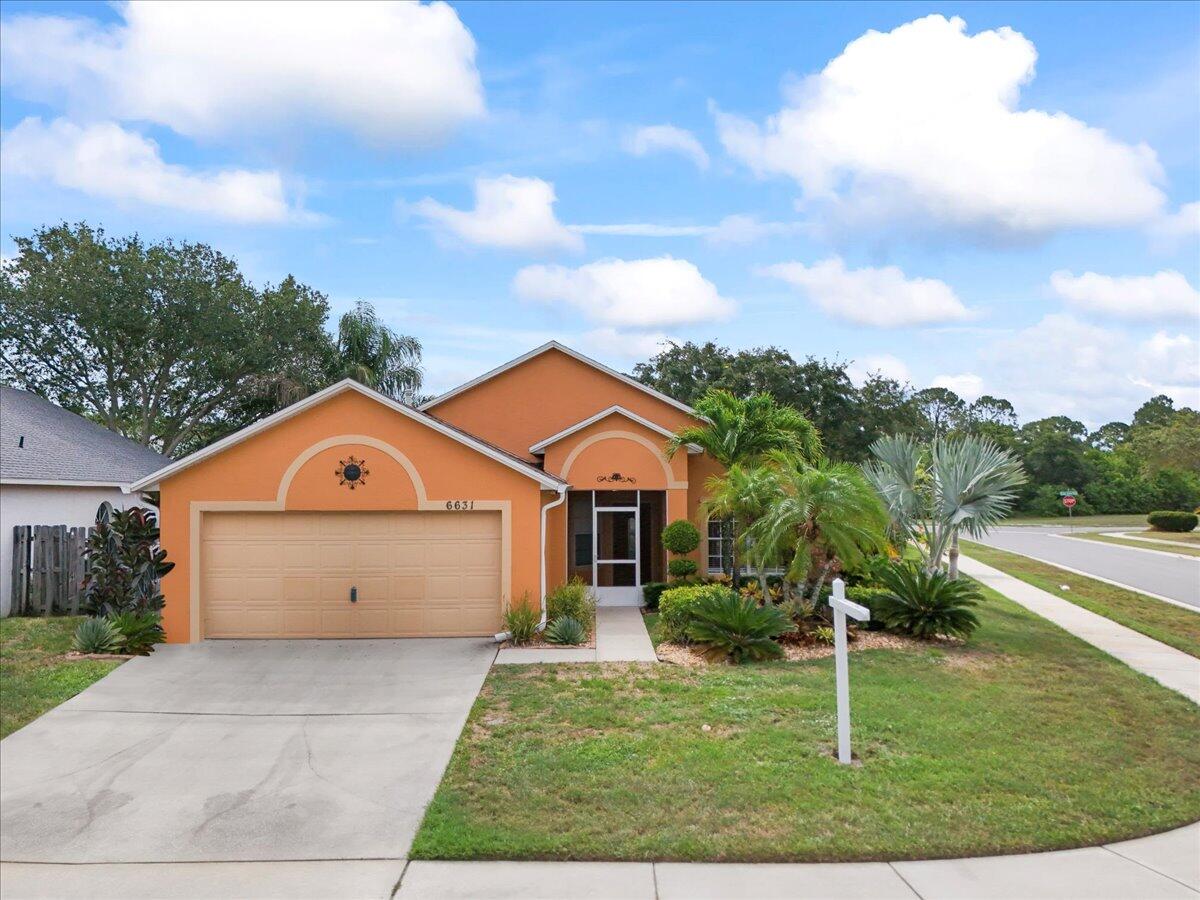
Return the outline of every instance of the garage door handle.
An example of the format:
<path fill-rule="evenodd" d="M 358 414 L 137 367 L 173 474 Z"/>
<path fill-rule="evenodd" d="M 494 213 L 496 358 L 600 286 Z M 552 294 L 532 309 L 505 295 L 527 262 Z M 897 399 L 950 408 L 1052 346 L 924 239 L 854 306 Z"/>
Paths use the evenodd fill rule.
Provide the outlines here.
<path fill-rule="evenodd" d="M 357 587 L 353 585 L 350 589 L 350 602 L 354 604 L 357 600 Z"/>

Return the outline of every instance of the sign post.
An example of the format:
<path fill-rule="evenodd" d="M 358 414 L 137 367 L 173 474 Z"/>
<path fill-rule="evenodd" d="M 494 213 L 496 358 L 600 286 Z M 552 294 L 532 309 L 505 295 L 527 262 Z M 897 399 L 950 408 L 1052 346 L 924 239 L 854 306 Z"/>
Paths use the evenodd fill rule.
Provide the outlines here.
<path fill-rule="evenodd" d="M 849 615 L 859 621 L 867 621 L 870 617 L 870 610 L 845 598 L 845 582 L 838 578 L 833 581 L 829 605 L 833 609 L 835 638 L 835 661 L 837 704 L 838 761 L 843 764 L 851 764 L 852 758 L 850 739 L 850 721 L 846 616 Z"/>
<path fill-rule="evenodd" d="M 1060 492 L 1060 497 L 1063 504 L 1068 510 L 1069 523 L 1069 527 L 1073 532 L 1073 509 L 1077 502 L 1077 496 L 1075 491 L 1071 490 Z"/>

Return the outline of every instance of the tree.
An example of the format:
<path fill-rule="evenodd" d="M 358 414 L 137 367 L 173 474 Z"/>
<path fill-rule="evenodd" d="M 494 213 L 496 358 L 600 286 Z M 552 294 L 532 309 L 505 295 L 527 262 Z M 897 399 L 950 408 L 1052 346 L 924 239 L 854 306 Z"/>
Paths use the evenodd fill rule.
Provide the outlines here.
<path fill-rule="evenodd" d="M 1105 451 L 1111 451 L 1127 440 L 1130 430 L 1130 426 L 1124 422 L 1112 421 L 1102 426 L 1089 434 L 1088 439 L 1089 444 L 1094 448 Z"/>
<path fill-rule="evenodd" d="M 859 389 L 856 414 L 857 428 L 856 445 L 853 453 L 846 458 L 859 461 L 868 454 L 870 445 L 884 435 L 897 433 L 914 434 L 919 432 L 923 424 L 922 414 L 909 388 L 894 379 L 875 373 L 868 376 Z"/>
<path fill-rule="evenodd" d="M 361 301 L 340 317 L 336 345 L 337 353 L 332 372 L 333 379 L 350 378 L 394 398 L 412 402 L 421 387 L 422 379 L 421 360 L 422 348 L 418 339 L 395 332 L 379 319 L 372 305 Z"/>
<path fill-rule="evenodd" d="M 1064 416 L 1055 416 L 1028 423 L 1019 430 L 1017 436 L 1018 447 L 1031 480 L 1031 485 L 1042 484 L 1066 485 L 1073 489 L 1083 490 L 1090 478 L 1090 470 L 1085 455 L 1087 429 L 1082 423 Z"/>
<path fill-rule="evenodd" d="M 1153 397 L 1144 403 L 1134 414 L 1132 421 L 1133 427 L 1146 426 L 1161 426 L 1169 424 L 1174 415 L 1174 401 L 1169 396 L 1160 394 Z"/>
<path fill-rule="evenodd" d="M 774 544 L 758 542 L 747 538 L 748 533 L 765 513 L 776 498 L 776 480 L 772 471 L 761 465 L 747 465 L 733 464 L 724 474 L 711 477 L 706 486 L 709 495 L 704 507 L 708 514 L 737 524 L 737 533 L 734 538 L 735 552 L 743 555 L 751 567 L 758 569 L 760 586 L 765 600 L 767 596 L 766 572 L 778 559 L 778 547 Z"/>
<path fill-rule="evenodd" d="M 917 543 L 928 572 L 939 570 L 943 557 L 948 555 L 950 578 L 957 578 L 959 533 L 964 529 L 975 538 L 1003 519 L 1013 507 L 1026 476 L 1019 459 L 990 440 L 969 435 L 935 440 L 927 448 L 908 436 L 885 437 L 872 445 L 873 460 L 864 467 L 865 474 L 875 486 L 888 510 L 898 544 Z"/>
<path fill-rule="evenodd" d="M 966 404 L 956 393 L 944 387 L 931 387 L 917 392 L 913 398 L 923 417 L 925 425 L 924 430 L 927 439 L 936 440 L 963 423 L 966 411 Z"/>
<path fill-rule="evenodd" d="M 329 354 L 329 338 L 323 328 L 328 306 L 323 295 L 291 278 L 260 290 L 249 285 L 232 260 L 203 244 L 166 241 L 146 245 L 139 237 L 110 238 L 100 229 L 62 224 L 16 238 L 17 258 L 5 262 L 0 277 L 0 340 L 5 378 L 145 445 L 173 454 L 185 452 L 237 429 L 261 415 L 263 406 L 276 406 L 281 385 L 311 382 L 321 370 Z"/>
<path fill-rule="evenodd" d="M 1200 413 L 1185 407 L 1172 414 L 1171 420 L 1159 425 L 1138 425 L 1130 431 L 1130 445 L 1142 460 L 1148 472 L 1153 473 L 1166 469 L 1172 469 L 1200 474 Z"/>

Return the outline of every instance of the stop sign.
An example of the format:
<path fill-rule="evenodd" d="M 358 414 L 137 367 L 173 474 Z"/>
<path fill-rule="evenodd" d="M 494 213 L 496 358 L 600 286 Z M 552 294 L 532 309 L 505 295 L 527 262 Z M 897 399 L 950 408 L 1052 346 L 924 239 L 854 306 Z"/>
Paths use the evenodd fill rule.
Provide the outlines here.
<path fill-rule="evenodd" d="M 1077 501 L 1075 496 L 1063 496 L 1062 501 L 1063 505 L 1069 509 L 1075 506 Z"/>

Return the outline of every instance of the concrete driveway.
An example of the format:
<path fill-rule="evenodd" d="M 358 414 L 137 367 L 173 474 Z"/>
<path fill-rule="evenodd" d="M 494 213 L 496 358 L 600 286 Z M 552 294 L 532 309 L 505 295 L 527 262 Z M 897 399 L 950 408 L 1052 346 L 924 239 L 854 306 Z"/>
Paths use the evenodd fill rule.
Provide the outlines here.
<path fill-rule="evenodd" d="M 311 860 L 392 860 L 404 857 L 495 653 L 495 645 L 480 639 L 379 641 L 231 641 L 162 647 L 150 657 L 132 660 L 84 692 L 3 741 L 0 747 L 0 858 L 7 863 L 132 863 Z"/>

